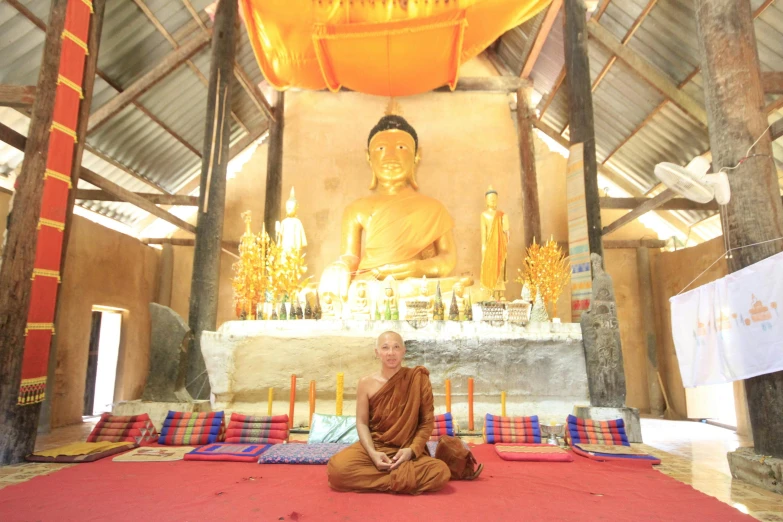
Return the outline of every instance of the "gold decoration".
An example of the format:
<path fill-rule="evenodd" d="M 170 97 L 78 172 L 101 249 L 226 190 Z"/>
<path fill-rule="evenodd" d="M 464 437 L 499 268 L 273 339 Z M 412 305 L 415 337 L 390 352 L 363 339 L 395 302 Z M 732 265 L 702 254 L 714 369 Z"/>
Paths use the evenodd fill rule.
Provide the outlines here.
<path fill-rule="evenodd" d="M 255 235 L 250 231 L 251 215 L 249 210 L 241 215 L 245 223 L 245 231 L 240 240 L 239 249 L 240 259 L 232 265 L 235 275 L 231 282 L 234 293 L 234 301 L 237 317 L 242 317 L 244 312 L 246 318 L 255 318 L 258 304 L 266 302 L 267 291 L 270 287 L 269 268 L 269 254 L 270 240 L 264 229 L 259 235 Z"/>
<path fill-rule="evenodd" d="M 570 268 L 568 260 L 557 243 L 551 238 L 543 246 L 538 244 L 534 239 L 533 243 L 527 250 L 527 254 L 523 264 L 524 269 L 518 269 L 519 275 L 514 281 L 527 284 L 532 293 L 532 299 L 536 298 L 535 291 L 539 293 L 547 308 L 551 305 L 552 309 L 551 317 L 555 317 L 557 313 L 557 301 L 570 278 Z"/>

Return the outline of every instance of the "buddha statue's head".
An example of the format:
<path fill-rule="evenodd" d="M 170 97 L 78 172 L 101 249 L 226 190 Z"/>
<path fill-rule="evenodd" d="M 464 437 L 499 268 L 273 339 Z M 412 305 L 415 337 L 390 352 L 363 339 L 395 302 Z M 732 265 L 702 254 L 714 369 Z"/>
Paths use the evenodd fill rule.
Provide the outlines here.
<path fill-rule="evenodd" d="M 485 194 L 485 201 L 488 209 L 494 210 L 497 209 L 498 203 L 498 195 L 496 190 L 490 185 L 488 189 Z"/>
<path fill-rule="evenodd" d="M 415 189 L 419 189 L 415 177 L 415 169 L 419 161 L 418 137 L 414 128 L 401 116 L 394 114 L 384 115 L 369 133 L 368 142 L 367 158 L 372 170 L 372 178 L 370 189 L 374 190 L 379 183 L 406 183 Z"/>
<path fill-rule="evenodd" d="M 286 217 L 295 217 L 298 209 L 298 203 L 295 197 L 294 186 L 291 187 L 290 195 L 287 201 L 285 206 L 286 212 Z"/>

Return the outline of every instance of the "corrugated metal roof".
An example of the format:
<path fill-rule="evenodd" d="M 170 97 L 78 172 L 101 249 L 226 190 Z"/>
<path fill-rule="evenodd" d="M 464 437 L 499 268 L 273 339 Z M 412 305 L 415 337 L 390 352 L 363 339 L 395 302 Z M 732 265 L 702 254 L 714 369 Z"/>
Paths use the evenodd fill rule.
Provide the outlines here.
<path fill-rule="evenodd" d="M 89 135 L 87 141 L 89 146 L 167 191 L 175 192 L 199 173 L 206 120 L 207 87 L 192 68 L 184 63 Z M 98 62 L 99 73 L 95 83 L 91 112 L 95 111 L 148 72 L 174 50 L 174 46 L 155 26 L 148 16 L 133 1 L 107 1 Z M 22 0 L 21 4 L 32 16 L 3 1 L 0 6 L 0 84 L 36 85 L 45 34 L 40 25 L 47 23 L 50 0 Z M 193 18 L 182 0 L 144 0 L 144 5 L 180 46 L 202 29 Z M 101 158 L 85 151 L 83 166 L 126 188 L 138 192 L 153 192 L 154 188 Z M 255 131 L 265 125 L 265 117 L 238 82 L 233 78 L 231 109 L 246 128 Z M 87 201 L 79 204 L 85 208 L 131 225 L 146 217 L 147 213 L 128 203 Z M 263 81 L 245 32 L 241 29 L 236 61 L 255 83 Z M 5 109 L 0 114 L 2 122 L 26 134 L 27 117 Z M 209 73 L 210 51 L 208 46 L 190 60 L 205 78 Z M 0 162 L 15 168 L 21 161 L 21 154 L 0 143 Z M 189 0 L 208 28 L 213 24 L 204 11 L 214 0 Z M 242 126 L 231 119 L 231 144 L 237 143 L 246 134 Z M 80 187 L 91 187 L 86 182 L 80 182 Z"/>
<path fill-rule="evenodd" d="M 653 174 L 655 164 L 662 161 L 684 164 L 709 149 L 707 129 L 681 110 L 621 61 L 617 60 L 598 86 L 593 95 L 597 158 L 646 193 L 660 184 Z M 659 0 L 625 44 L 666 75 L 688 95 L 704 107 L 703 79 L 698 69 L 700 65 L 700 51 L 693 0 Z M 754 22 L 761 71 L 783 71 L 783 3 L 779 0 L 766 7 Z M 564 64 L 562 10 L 550 33 L 531 75 L 535 90 L 544 96 L 538 106 L 539 112 L 544 108 Z M 619 40 L 624 40 L 648 4 L 648 0 L 610 0 L 598 22 Z M 568 109 L 566 79 L 541 116 L 541 120 L 567 137 Z M 509 40 L 533 37 L 521 27 L 504 35 L 499 46 L 501 56 L 512 69 L 520 70 L 520 57 L 514 54 L 520 45 L 512 45 Z M 703 222 L 709 213 L 678 211 L 671 214 L 686 225 L 698 225 L 700 235 L 713 236 L 720 221 Z M 593 83 L 609 58 L 609 52 L 590 38 L 588 50 Z M 780 140 L 772 145 L 779 175 L 783 177 L 783 145 Z M 783 107 L 769 114 L 770 124 L 783 116 Z M 762 6 L 765 0 L 751 0 L 751 8 L 754 12 Z M 766 96 L 767 105 L 775 102 L 778 96 Z"/>

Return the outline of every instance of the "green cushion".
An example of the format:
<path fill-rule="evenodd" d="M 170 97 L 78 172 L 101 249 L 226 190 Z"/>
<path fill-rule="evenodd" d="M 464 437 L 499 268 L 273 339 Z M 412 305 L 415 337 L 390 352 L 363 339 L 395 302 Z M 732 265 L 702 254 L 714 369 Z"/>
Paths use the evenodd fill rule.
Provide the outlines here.
<path fill-rule="evenodd" d="M 359 441 L 358 434 L 356 428 L 356 416 L 350 416 L 324 415 L 314 413 L 313 416 L 308 439 L 308 443 L 345 443 L 349 444 Z"/>

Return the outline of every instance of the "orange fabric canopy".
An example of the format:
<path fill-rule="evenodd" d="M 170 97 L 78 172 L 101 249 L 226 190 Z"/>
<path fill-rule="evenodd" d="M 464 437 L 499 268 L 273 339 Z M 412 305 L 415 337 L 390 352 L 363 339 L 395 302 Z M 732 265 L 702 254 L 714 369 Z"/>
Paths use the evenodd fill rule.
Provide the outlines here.
<path fill-rule="evenodd" d="M 248 34 L 261 70 L 269 83 L 279 90 L 295 87 L 317 90 L 328 88 L 333 91 L 345 87 L 355 91 L 382 96 L 402 96 L 422 93 L 447 84 L 453 89 L 456 85 L 460 64 L 476 56 L 506 31 L 524 22 L 545 8 L 550 0 L 239 0 Z"/>

